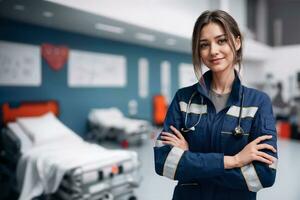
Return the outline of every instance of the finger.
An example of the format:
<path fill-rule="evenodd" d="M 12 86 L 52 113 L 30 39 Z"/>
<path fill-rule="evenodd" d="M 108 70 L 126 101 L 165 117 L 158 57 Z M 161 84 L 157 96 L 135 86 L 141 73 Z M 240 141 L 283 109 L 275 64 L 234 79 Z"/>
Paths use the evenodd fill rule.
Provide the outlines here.
<path fill-rule="evenodd" d="M 257 156 L 254 158 L 254 160 L 262 162 L 267 164 L 270 165 L 272 164 L 272 161 L 269 160 L 264 158 L 265 157 Z"/>
<path fill-rule="evenodd" d="M 178 137 L 182 139 L 184 138 L 179 130 L 178 130 L 173 126 L 171 125 L 170 127 L 171 129 L 177 136 Z"/>
<path fill-rule="evenodd" d="M 176 143 L 169 141 L 162 141 L 163 144 L 172 145 L 172 146 L 176 146 Z"/>
<path fill-rule="evenodd" d="M 177 138 L 177 136 L 171 133 L 166 132 L 162 132 L 163 137 L 164 136 L 167 136 L 175 138 Z"/>
<path fill-rule="evenodd" d="M 261 136 L 255 139 L 253 142 L 257 144 L 265 140 L 273 138 L 272 137 L 272 135 L 264 135 L 262 136 Z"/>
<path fill-rule="evenodd" d="M 183 139 L 184 139 L 184 138 L 181 133 L 181 132 L 177 130 L 174 126 L 171 125 L 170 127 L 173 132 L 175 133 L 178 138 Z"/>
<path fill-rule="evenodd" d="M 169 141 L 178 142 L 176 141 L 179 140 L 172 137 L 164 136 L 160 137 L 165 141 Z"/>
<path fill-rule="evenodd" d="M 274 161 L 276 159 L 272 156 L 266 153 L 262 152 L 258 152 L 257 155 L 266 159 L 272 162 L 271 165 Z"/>
<path fill-rule="evenodd" d="M 254 140 L 257 144 L 265 140 L 273 138 L 272 137 L 272 135 L 264 135 L 262 136 L 261 136 L 257 138 Z"/>
<path fill-rule="evenodd" d="M 257 145 L 257 150 L 267 149 L 273 151 L 275 153 L 276 153 L 276 149 L 272 146 L 268 144 L 261 144 Z"/>

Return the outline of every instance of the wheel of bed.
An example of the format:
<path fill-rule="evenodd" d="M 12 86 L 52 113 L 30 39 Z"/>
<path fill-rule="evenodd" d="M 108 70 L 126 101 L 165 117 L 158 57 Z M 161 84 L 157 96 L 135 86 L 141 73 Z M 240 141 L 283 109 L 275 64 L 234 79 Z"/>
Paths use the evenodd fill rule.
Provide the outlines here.
<path fill-rule="evenodd" d="M 97 199 L 108 200 L 112 199 L 119 200 L 127 199 L 131 200 L 136 199 L 134 195 L 134 188 L 138 186 L 141 179 L 139 172 L 140 164 L 136 152 L 125 150 L 110 150 L 98 145 L 89 143 L 85 141 L 69 128 L 64 125 L 57 117 L 59 113 L 59 105 L 57 101 L 23 102 L 16 106 L 6 103 L 2 105 L 2 117 L 5 127 L 3 130 L 3 148 L 7 157 L 15 166 L 15 179 L 17 180 L 20 190 L 19 200 L 34 198 L 41 195 L 47 199 L 87 199 L 92 200 Z"/>

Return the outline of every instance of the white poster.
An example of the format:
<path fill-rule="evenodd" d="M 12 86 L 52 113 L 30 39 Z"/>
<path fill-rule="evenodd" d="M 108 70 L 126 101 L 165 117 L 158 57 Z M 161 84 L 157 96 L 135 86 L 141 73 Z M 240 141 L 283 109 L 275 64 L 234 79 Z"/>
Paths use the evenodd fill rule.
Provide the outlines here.
<path fill-rule="evenodd" d="M 125 56 L 108 54 L 89 52 L 87 51 L 71 50 L 70 53 L 68 67 L 68 85 L 71 87 L 125 87 L 127 83 L 126 70 L 126 60 Z"/>
<path fill-rule="evenodd" d="M 32 45 L 2 41 L 0 41 L 0 85 L 5 86 L 41 86 L 41 60 L 40 47 Z"/>
<path fill-rule="evenodd" d="M 160 69 L 161 67 L 161 94 L 164 95 L 164 96 L 168 102 L 170 102 L 171 94 L 171 66 L 170 62 L 167 61 L 163 61 L 161 64 Z"/>
<path fill-rule="evenodd" d="M 198 81 L 194 72 L 193 65 L 191 64 L 184 63 L 180 63 L 179 68 L 179 88 L 190 86 L 198 82 Z"/>
<path fill-rule="evenodd" d="M 146 98 L 148 96 L 149 90 L 149 64 L 147 59 L 145 58 L 140 58 L 138 62 L 138 72 L 139 78 L 138 76 L 139 83 L 138 88 L 139 92 L 139 96 L 142 98 Z"/>

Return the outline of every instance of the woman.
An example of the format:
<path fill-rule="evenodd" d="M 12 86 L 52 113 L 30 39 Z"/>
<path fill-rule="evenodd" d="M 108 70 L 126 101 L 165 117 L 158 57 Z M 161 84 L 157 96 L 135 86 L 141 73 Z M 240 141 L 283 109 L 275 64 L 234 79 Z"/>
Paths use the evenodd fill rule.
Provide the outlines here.
<path fill-rule="evenodd" d="M 207 200 L 215 199 L 226 200 L 256 199 L 256 192 L 262 188 L 272 186 L 275 180 L 277 159 L 276 131 L 271 102 L 267 95 L 257 90 L 248 88 L 242 85 L 239 77 L 239 73 L 242 57 L 242 37 L 236 21 L 227 13 L 220 10 L 203 12 L 195 23 L 192 41 L 192 48 L 194 69 L 199 81 L 195 85 L 178 90 L 169 108 L 162 132 L 157 139 L 154 149 L 155 157 L 155 169 L 157 174 L 179 181 L 173 195 L 173 200 Z M 201 76 L 201 67 L 204 63 L 210 70 Z M 239 70 L 234 69 L 237 64 L 239 66 Z"/>

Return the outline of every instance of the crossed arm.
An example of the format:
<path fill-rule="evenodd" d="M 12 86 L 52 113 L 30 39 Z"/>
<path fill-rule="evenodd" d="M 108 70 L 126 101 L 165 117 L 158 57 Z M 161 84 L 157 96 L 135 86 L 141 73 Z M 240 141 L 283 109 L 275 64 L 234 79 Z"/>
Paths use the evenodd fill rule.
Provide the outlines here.
<path fill-rule="evenodd" d="M 254 125 L 251 131 L 251 137 L 252 141 L 248 144 L 239 152 L 236 155 L 228 156 L 221 153 L 209 153 L 193 152 L 189 151 L 189 147 L 187 142 L 178 129 L 182 127 L 181 120 L 174 115 L 174 112 L 180 112 L 175 103 L 171 104 L 171 112 L 168 112 L 167 118 L 164 129 L 170 131 L 161 133 L 157 140 L 157 144 L 154 148 L 155 158 L 155 169 L 158 174 L 173 179 L 178 180 L 182 182 L 209 181 L 221 186 L 233 189 L 246 190 L 255 192 L 263 188 L 272 186 L 275 180 L 277 159 L 276 146 L 276 131 L 270 102 L 266 101 L 261 107 L 262 109 L 254 120 Z"/>
<path fill-rule="evenodd" d="M 260 151 L 264 149 L 266 150 L 270 150 L 275 153 L 276 153 L 276 149 L 272 146 L 266 143 L 262 144 L 260 143 L 264 141 L 272 138 L 272 135 L 264 135 L 257 138 L 247 145 L 240 152 L 233 156 L 224 156 L 224 169 L 230 169 L 239 167 L 243 167 L 249 164 L 254 161 L 259 161 L 266 164 L 271 165 L 276 161 L 276 158 L 275 158 L 267 153 Z M 174 147 L 177 147 L 185 151 L 189 151 L 189 147 L 187 142 L 183 136 L 180 131 L 178 131 L 175 127 L 171 125 L 170 128 L 173 132 L 174 134 L 168 132 L 164 132 L 160 133 L 162 134 L 161 138 L 163 139 L 162 143 L 168 145 L 170 145 Z"/>

